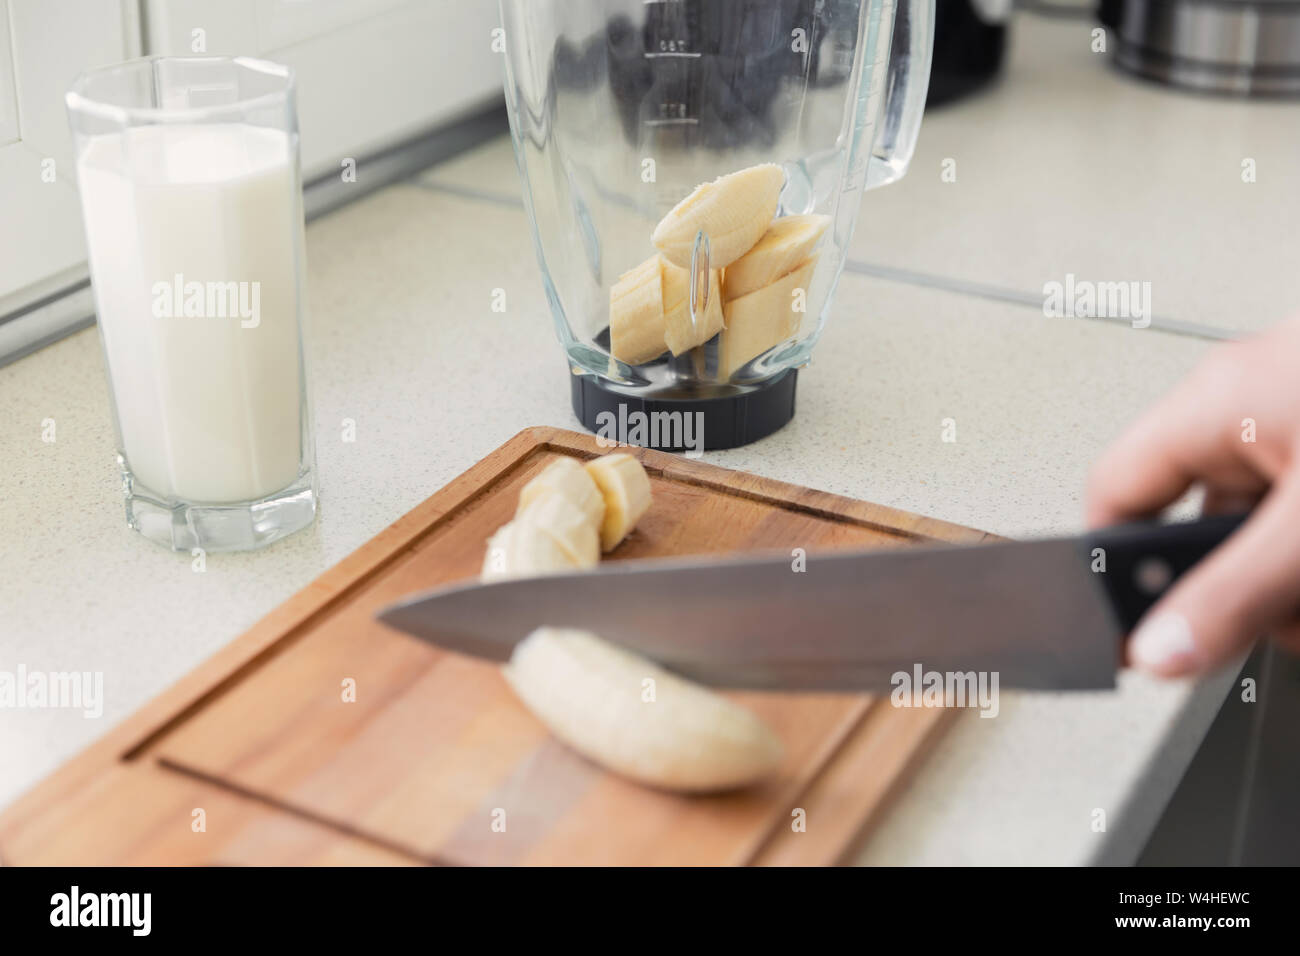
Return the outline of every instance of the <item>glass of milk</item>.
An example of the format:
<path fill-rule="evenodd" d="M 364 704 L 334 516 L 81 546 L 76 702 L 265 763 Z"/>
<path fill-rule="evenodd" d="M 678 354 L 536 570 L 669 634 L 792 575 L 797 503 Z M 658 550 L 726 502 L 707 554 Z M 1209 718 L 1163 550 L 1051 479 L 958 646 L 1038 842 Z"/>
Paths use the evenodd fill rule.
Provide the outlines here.
<path fill-rule="evenodd" d="M 179 550 L 239 550 L 260 547 L 312 523 L 318 498 L 303 343 L 303 212 L 294 80 L 289 68 L 244 57 L 151 57 L 79 76 L 67 97 L 99 329 L 109 374 L 128 523 L 147 537 Z"/>

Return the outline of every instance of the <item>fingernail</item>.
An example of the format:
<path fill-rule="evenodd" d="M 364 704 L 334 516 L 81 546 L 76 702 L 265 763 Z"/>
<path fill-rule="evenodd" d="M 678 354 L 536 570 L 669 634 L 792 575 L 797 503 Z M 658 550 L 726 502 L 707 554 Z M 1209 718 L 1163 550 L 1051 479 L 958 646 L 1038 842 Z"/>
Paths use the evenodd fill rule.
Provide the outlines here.
<path fill-rule="evenodd" d="M 1143 670 L 1159 674 L 1183 671 L 1196 657 L 1196 648 L 1189 623 L 1181 614 L 1166 612 L 1157 615 L 1142 623 L 1133 636 L 1130 645 L 1130 655 L 1133 663 Z"/>

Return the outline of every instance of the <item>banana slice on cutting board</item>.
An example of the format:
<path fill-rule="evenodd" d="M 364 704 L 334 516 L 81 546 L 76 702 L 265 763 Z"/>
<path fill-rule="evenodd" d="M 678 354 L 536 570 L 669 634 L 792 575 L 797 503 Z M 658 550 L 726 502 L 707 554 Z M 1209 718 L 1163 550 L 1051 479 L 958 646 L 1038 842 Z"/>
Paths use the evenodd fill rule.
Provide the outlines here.
<path fill-rule="evenodd" d="M 704 792 L 731 789 L 751 784 L 774 771 L 782 759 L 782 742 L 754 713 L 704 687 L 669 672 L 646 659 L 584 631 L 540 627 L 518 644 L 502 672 L 523 703 L 565 744 L 608 769 L 647 785 L 683 792 Z"/>
<path fill-rule="evenodd" d="M 666 350 L 662 269 L 663 259 L 657 254 L 623 274 L 610 290 L 610 352 L 616 359 L 632 365 L 638 365 L 655 359 Z"/>
<path fill-rule="evenodd" d="M 653 232 L 652 241 L 668 262 L 681 268 L 689 269 L 696 236 L 701 231 L 708 235 L 710 246 L 710 269 L 724 268 L 745 254 L 765 233 L 777 210 L 785 176 L 781 166 L 773 164 L 762 164 L 735 172 L 699 186 L 664 217 Z"/>
<path fill-rule="evenodd" d="M 560 546 L 574 567 L 588 569 L 596 566 L 600 559 L 600 537 L 597 526 L 592 523 L 589 516 L 562 494 L 548 494 L 537 498 L 520 513 L 513 522 L 523 534 L 531 534 L 535 531 L 548 535 Z"/>
<path fill-rule="evenodd" d="M 813 256 L 786 275 L 757 290 L 726 302 L 724 306 L 726 326 L 719 339 L 719 374 L 724 380 L 751 360 L 794 335 L 799 329 L 804 312 L 796 311 L 796 293 L 801 290 L 806 294 L 815 269 L 817 257 Z"/>
<path fill-rule="evenodd" d="M 570 554 L 555 537 L 539 526 L 515 520 L 501 527 L 489 540 L 481 572 L 481 581 L 491 581 L 568 572 L 580 569 Z"/>
<path fill-rule="evenodd" d="M 588 462 L 584 467 L 602 493 L 605 505 L 604 518 L 599 531 L 601 549 L 606 552 L 613 550 L 632 530 L 650 506 L 652 496 L 650 483 L 644 468 L 636 458 L 626 453 L 614 453 Z"/>
<path fill-rule="evenodd" d="M 585 512 L 562 494 L 546 494 L 537 498 L 510 522 L 498 530 L 489 541 L 481 576 L 485 581 L 589 569 L 598 565 L 600 557 L 600 538 L 596 527 Z"/>
<path fill-rule="evenodd" d="M 588 569 L 598 565 L 602 549 L 608 551 L 622 541 L 649 507 L 651 496 L 650 482 L 640 462 L 628 453 L 614 453 L 583 464 L 569 457 L 556 458 L 523 487 L 514 520 L 499 529 L 489 540 L 480 578 L 485 581 Z"/>
<path fill-rule="evenodd" d="M 723 299 L 723 274 L 721 269 L 711 269 L 706 303 L 696 322 L 692 324 L 690 306 L 690 270 L 665 263 L 663 269 L 664 336 L 667 347 L 675 355 L 680 355 L 711 340 L 724 326 Z"/>
<path fill-rule="evenodd" d="M 566 456 L 555 459 L 525 485 L 520 494 L 516 513 L 517 517 L 536 501 L 546 496 L 557 495 L 567 498 L 586 516 L 593 528 L 600 528 L 604 515 L 604 499 L 599 489 L 582 464 L 572 458 Z"/>
<path fill-rule="evenodd" d="M 776 219 L 757 243 L 747 252 L 727 268 L 724 295 L 727 300 L 735 299 L 765 287 L 790 272 L 807 259 L 829 225 L 831 217 L 823 215 L 796 215 Z"/>

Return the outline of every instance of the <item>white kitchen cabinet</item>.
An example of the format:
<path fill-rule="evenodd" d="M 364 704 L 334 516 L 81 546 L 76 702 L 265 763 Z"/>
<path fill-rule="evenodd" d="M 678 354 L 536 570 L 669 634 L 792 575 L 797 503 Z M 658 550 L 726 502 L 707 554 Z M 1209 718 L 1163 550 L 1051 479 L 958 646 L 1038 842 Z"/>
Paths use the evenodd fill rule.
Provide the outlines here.
<path fill-rule="evenodd" d="M 33 332 L 3 326 L 5 319 L 85 281 L 87 270 L 63 94 L 79 72 L 147 53 L 178 55 L 214 54 L 255 55 L 284 63 L 296 69 L 304 175 L 310 180 L 340 169 L 344 159 L 361 160 L 431 128 L 486 108 L 501 99 L 501 57 L 489 54 L 499 14 L 493 0 L 0 0 L 0 355 L 44 339 L 69 318 L 29 315 L 17 320 L 42 326 Z M 85 293 L 70 309 L 90 311 Z"/>
<path fill-rule="evenodd" d="M 428 127 L 471 113 L 502 98 L 501 57 L 489 55 L 493 31 L 499 24 L 497 4 L 491 0 L 146 0 L 147 47 L 151 52 L 180 55 L 202 52 L 213 54 L 253 54 L 287 64 L 296 70 L 304 173 L 309 179 L 339 168 L 342 160 L 373 154 Z"/>
<path fill-rule="evenodd" d="M 0 317 L 85 277 L 85 256 L 70 138 L 62 96 L 78 72 L 139 54 L 138 8 L 134 0 L 0 0 Z"/>

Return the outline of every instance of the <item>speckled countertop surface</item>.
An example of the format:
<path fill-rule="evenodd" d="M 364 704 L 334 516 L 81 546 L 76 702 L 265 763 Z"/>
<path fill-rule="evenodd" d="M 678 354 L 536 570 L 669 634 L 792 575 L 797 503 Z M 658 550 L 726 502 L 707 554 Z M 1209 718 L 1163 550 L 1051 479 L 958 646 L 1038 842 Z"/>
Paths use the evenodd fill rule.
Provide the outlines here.
<path fill-rule="evenodd" d="M 1200 337 L 1097 321 L 1044 318 L 1037 305 L 1043 282 L 1071 273 L 1100 280 L 1149 279 L 1157 317 L 1233 330 L 1265 325 L 1286 312 L 1296 249 L 1287 224 L 1300 219 L 1300 107 L 1194 98 L 1121 77 L 1088 49 L 1090 23 L 1021 17 L 1016 20 L 1008 73 L 986 94 L 928 116 L 912 172 L 902 184 L 867 196 L 853 253 L 861 268 L 845 275 L 825 338 L 801 382 L 797 419 L 770 439 L 705 460 L 1014 536 L 1077 530 L 1086 465 L 1124 423 L 1189 369 L 1209 345 Z M 505 137 L 312 223 L 308 230 L 310 342 L 323 507 L 316 526 L 257 554 L 209 556 L 205 573 L 124 528 L 99 340 L 90 329 L 0 370 L 0 666 L 105 672 L 105 709 L 98 721 L 57 710 L 0 712 L 0 805 L 5 804 L 468 466 L 529 424 L 575 425 Z M 863 855 L 871 863 L 1074 863 L 1133 860 L 1225 694 L 1230 674 L 1197 685 L 1157 683 L 1129 674 L 1111 695 L 1005 694 L 993 721 L 963 714 L 898 801 Z M 956 419 L 958 442 L 939 441 L 940 420 Z M 1256 159 L 1258 182 L 1241 183 L 1241 158 Z M 944 158 L 957 159 L 957 183 L 939 180 Z M 508 312 L 490 311 L 494 288 L 507 289 Z M 339 438 L 344 418 L 356 421 L 356 442 Z M 58 440 L 41 441 L 42 421 L 53 418 Z M 1107 811 L 1107 832 L 1091 828 L 1095 808 Z"/>

